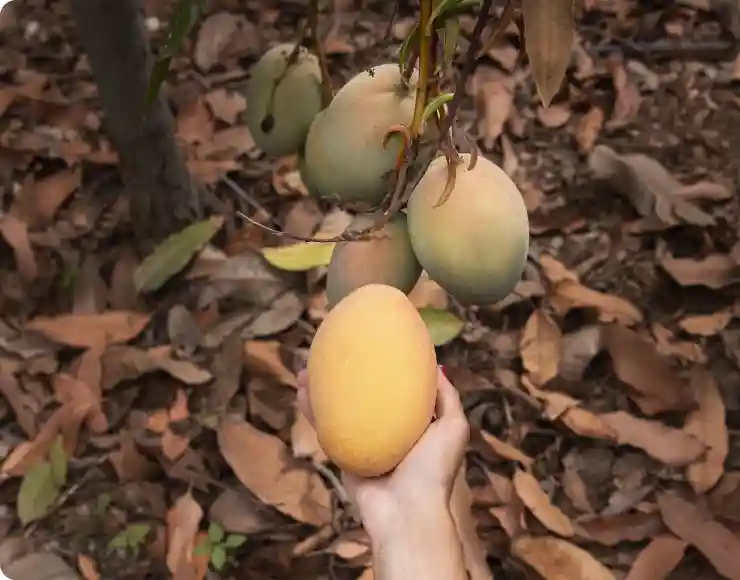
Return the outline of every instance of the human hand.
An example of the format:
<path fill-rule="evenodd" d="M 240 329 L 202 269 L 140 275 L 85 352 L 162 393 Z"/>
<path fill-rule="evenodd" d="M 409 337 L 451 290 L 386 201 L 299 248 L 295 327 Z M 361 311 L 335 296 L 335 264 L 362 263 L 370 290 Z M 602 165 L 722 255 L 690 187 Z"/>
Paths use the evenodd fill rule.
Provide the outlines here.
<path fill-rule="evenodd" d="M 343 471 L 342 481 L 349 498 L 355 505 L 370 537 L 383 535 L 385 529 L 392 528 L 407 518 L 418 519 L 418 514 L 438 510 L 447 513 L 454 480 L 461 464 L 470 436 L 469 426 L 460 399 L 459 393 L 440 370 L 438 374 L 438 390 L 435 419 L 412 449 L 391 474 L 375 478 L 363 478 Z M 314 422 L 307 387 L 308 375 L 304 369 L 298 376 L 298 406 L 313 426 Z"/>

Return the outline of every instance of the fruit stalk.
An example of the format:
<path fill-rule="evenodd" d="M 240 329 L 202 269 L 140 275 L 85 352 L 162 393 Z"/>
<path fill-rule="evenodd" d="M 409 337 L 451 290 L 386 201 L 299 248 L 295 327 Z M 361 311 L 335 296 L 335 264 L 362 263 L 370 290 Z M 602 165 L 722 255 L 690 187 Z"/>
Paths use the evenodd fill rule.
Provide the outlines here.
<path fill-rule="evenodd" d="M 322 101 L 324 107 L 328 107 L 333 98 L 333 90 L 330 75 L 328 69 L 328 64 L 319 36 L 318 28 L 319 4 L 319 0 L 310 0 L 308 16 L 307 33 L 307 37 L 319 61 L 322 80 Z"/>
<path fill-rule="evenodd" d="M 429 22 L 432 10 L 432 0 L 420 0 L 419 43 L 419 79 L 417 87 L 414 114 L 411 129 L 411 133 L 416 138 L 421 132 L 424 111 L 426 107 L 427 95 L 430 82 L 430 71 L 432 67 L 433 56 L 431 50 L 431 35 Z"/>

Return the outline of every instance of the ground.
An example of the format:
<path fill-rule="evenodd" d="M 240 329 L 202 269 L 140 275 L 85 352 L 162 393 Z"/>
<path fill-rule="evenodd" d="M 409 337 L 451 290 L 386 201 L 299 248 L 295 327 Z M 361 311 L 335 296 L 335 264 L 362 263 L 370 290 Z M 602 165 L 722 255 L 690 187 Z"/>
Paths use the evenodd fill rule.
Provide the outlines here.
<path fill-rule="evenodd" d="M 156 270 L 168 282 L 154 292 L 136 292 L 141 280 L 123 193 L 84 54 L 77 46 L 66 2 L 15 0 L 0 15 L 0 183 L 4 206 L 0 263 L 0 458 L 0 567 L 7 571 L 26 554 L 37 555 L 20 580 L 42 579 L 52 566 L 61 566 L 57 578 L 161 578 L 180 567 L 178 578 L 370 579 L 367 539 L 340 508 L 341 488 L 304 417 L 294 410 L 296 373 L 304 363 L 312 334 L 325 313 L 322 267 L 286 273 L 262 260 L 261 249 L 281 242 L 239 219 L 235 209 L 296 235 L 342 227 L 348 215 L 307 196 L 292 158 L 274 160 L 259 153 L 241 119 L 250 64 L 272 43 L 296 38 L 302 2 L 214 0 L 174 63 L 174 73 L 163 90 L 177 116 L 177 136 L 217 215 L 179 245 L 195 253 L 194 236 L 211 240 L 184 269 Z M 463 310 L 427 279 L 411 293 L 416 306 L 451 312 L 437 327 L 439 359 L 463 397 L 473 435 L 466 465 L 478 534 L 462 538 L 468 547 L 480 542 L 496 579 L 739 579 L 736 554 L 740 549 L 740 206 L 736 192 L 740 176 L 740 67 L 733 38 L 740 36 L 736 2 L 583 0 L 572 64 L 562 89 L 548 109 L 541 108 L 515 26 L 477 62 L 459 121 L 476 136 L 484 154 L 503 166 L 519 186 L 530 211 L 533 261 L 515 292 L 501 304 Z M 326 49 L 337 86 L 359 70 L 390 60 L 413 20 L 413 9 L 401 10 L 387 38 L 390 2 L 339 2 L 340 14 L 321 18 Z M 160 46 L 170 2 L 145 0 L 152 42 Z M 472 580 L 490 577 L 485 569 L 473 568 Z M 463 30 L 472 30 L 473 16 L 463 19 Z"/>

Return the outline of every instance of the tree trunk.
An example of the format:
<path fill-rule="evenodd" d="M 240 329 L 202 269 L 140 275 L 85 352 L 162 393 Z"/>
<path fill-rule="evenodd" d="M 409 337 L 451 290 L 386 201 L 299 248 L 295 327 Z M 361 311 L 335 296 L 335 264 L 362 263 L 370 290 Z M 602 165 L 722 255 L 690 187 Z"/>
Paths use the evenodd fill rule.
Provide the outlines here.
<path fill-rule="evenodd" d="M 130 196 L 132 223 L 139 243 L 145 243 L 150 238 L 160 240 L 191 221 L 194 217 L 198 192 L 189 175 L 182 155 L 174 136 L 174 122 L 171 112 L 162 97 L 156 99 L 145 117 L 144 106 L 153 60 L 146 34 L 139 0 L 71 0 L 79 39 L 87 54 L 102 103 L 107 131 L 119 155 L 121 176 Z"/>

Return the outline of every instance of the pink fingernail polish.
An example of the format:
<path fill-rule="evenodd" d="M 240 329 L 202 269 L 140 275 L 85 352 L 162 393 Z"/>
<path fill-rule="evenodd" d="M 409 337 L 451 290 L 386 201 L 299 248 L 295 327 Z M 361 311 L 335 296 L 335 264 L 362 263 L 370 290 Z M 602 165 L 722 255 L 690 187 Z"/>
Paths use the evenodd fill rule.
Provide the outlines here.
<path fill-rule="evenodd" d="M 447 371 L 444 365 L 438 365 L 441 371 L 446 378 L 449 378 L 447 372 Z"/>

